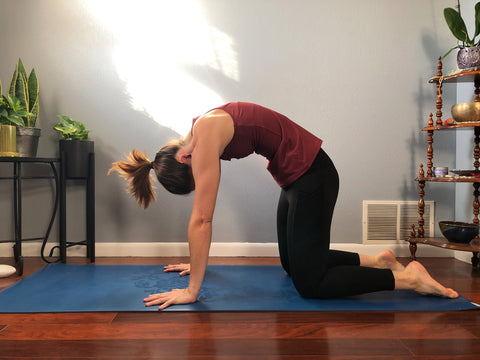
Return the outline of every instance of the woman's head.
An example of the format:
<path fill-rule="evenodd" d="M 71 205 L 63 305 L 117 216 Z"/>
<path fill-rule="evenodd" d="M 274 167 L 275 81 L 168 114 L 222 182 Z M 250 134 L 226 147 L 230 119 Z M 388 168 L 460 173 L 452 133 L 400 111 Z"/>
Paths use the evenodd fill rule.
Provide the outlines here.
<path fill-rule="evenodd" d="M 157 176 L 158 181 L 170 192 L 174 194 L 187 194 L 194 190 L 194 182 L 191 168 L 188 164 L 181 163 L 176 159 L 176 155 L 179 149 L 183 146 L 183 142 L 180 140 L 173 140 L 161 148 L 156 154 L 153 167 Z"/>
<path fill-rule="evenodd" d="M 194 182 L 191 167 L 176 160 L 176 154 L 183 144 L 181 140 L 173 140 L 161 148 L 157 153 L 153 162 L 150 162 L 146 154 L 134 149 L 129 155 L 126 161 L 121 161 L 115 162 L 109 172 L 117 171 L 130 183 L 127 191 L 133 195 L 140 206 L 142 206 L 146 209 L 155 198 L 153 187 L 151 182 L 152 178 L 149 171 L 153 168 L 159 182 L 170 192 L 176 194 L 187 194 L 194 190 Z"/>

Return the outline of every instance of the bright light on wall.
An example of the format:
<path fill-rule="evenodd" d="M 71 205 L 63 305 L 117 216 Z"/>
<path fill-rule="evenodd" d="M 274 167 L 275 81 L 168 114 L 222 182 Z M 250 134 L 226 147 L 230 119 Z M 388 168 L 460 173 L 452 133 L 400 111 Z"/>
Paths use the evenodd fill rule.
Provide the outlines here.
<path fill-rule="evenodd" d="M 155 0 L 85 0 L 89 9 L 115 36 L 117 43 L 114 55 L 115 65 L 120 78 L 124 81 L 133 108 L 146 113 L 157 122 L 174 130 L 183 135 L 190 129 L 192 117 L 223 103 L 220 95 L 193 77 L 199 72 L 214 70 L 235 81 L 239 80 L 237 59 L 233 41 L 228 35 L 208 25 L 194 0 Z"/>

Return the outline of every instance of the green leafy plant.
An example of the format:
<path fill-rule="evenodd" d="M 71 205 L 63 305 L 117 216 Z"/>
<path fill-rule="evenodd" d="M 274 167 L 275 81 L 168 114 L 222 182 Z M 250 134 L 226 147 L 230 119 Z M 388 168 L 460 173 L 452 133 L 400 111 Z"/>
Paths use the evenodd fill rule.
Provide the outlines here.
<path fill-rule="evenodd" d="M 480 45 L 480 37 L 478 40 L 476 36 L 480 35 L 480 1 L 475 6 L 475 33 L 471 39 L 469 35 L 464 21 L 460 13 L 460 5 L 458 11 L 452 8 L 444 8 L 444 16 L 448 26 L 450 30 L 456 39 L 460 42 L 454 47 L 447 52 L 442 58 L 442 59 L 449 55 L 454 49 L 461 49 L 467 47 L 471 47 Z"/>
<path fill-rule="evenodd" d="M 37 76 L 33 68 L 28 76 L 21 59 L 19 59 L 9 85 L 8 95 L 13 99 L 15 98 L 19 101 L 23 108 L 28 114 L 23 117 L 24 126 L 31 127 L 35 127 L 37 122 L 39 111 L 39 101 L 38 97 L 39 93 L 39 85 Z"/>
<path fill-rule="evenodd" d="M 25 126 L 24 119 L 33 115 L 33 114 L 26 111 L 18 98 L 10 95 L 2 95 L 0 98 L 0 124 L 7 125 L 14 125 L 23 127 Z M 1 83 L 0 85 L 0 93 L 1 91 Z"/>
<path fill-rule="evenodd" d="M 89 130 L 86 130 L 85 126 L 80 122 L 74 120 L 67 116 L 63 115 L 57 115 L 62 121 L 54 126 L 54 130 L 59 131 L 64 139 L 87 140 L 89 140 L 88 136 Z"/>

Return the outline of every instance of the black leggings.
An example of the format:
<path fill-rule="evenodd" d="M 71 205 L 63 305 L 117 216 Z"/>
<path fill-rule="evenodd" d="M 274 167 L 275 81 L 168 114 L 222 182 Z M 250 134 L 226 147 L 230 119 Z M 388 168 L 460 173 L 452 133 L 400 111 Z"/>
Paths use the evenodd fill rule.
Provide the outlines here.
<path fill-rule="evenodd" d="M 321 149 L 310 169 L 296 181 L 286 188 L 282 189 L 279 201 L 277 215 L 277 226 L 279 249 L 282 266 L 291 277 L 296 288 L 303 297 L 312 298 L 329 298 L 340 297 L 382 290 L 393 290 L 395 283 L 392 271 L 388 269 L 378 269 L 361 267 L 358 254 L 329 249 L 331 222 L 338 193 L 339 183 L 338 175 L 334 165 L 326 153 Z"/>

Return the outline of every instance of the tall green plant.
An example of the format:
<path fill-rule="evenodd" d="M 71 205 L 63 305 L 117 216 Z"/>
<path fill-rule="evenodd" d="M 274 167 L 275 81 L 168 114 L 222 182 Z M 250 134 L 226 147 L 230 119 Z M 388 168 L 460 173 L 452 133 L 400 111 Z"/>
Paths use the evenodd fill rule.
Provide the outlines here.
<path fill-rule="evenodd" d="M 442 58 L 444 58 L 450 54 L 454 49 L 468 47 L 478 46 L 480 43 L 480 37 L 477 41 L 477 36 L 480 35 L 480 1 L 475 6 L 475 30 L 474 34 L 472 38 L 469 36 L 467 28 L 463 19 L 460 13 L 460 6 L 458 11 L 452 8 L 444 8 L 444 17 L 447 24 L 451 32 L 458 41 L 461 41 L 457 45 L 449 50 Z"/>
<path fill-rule="evenodd" d="M 35 127 L 37 122 L 39 111 L 39 85 L 37 76 L 33 68 L 28 76 L 21 59 L 19 59 L 11 79 L 8 94 L 13 98 L 17 98 L 27 113 L 32 114 L 24 117 L 25 126 L 30 127 Z"/>

